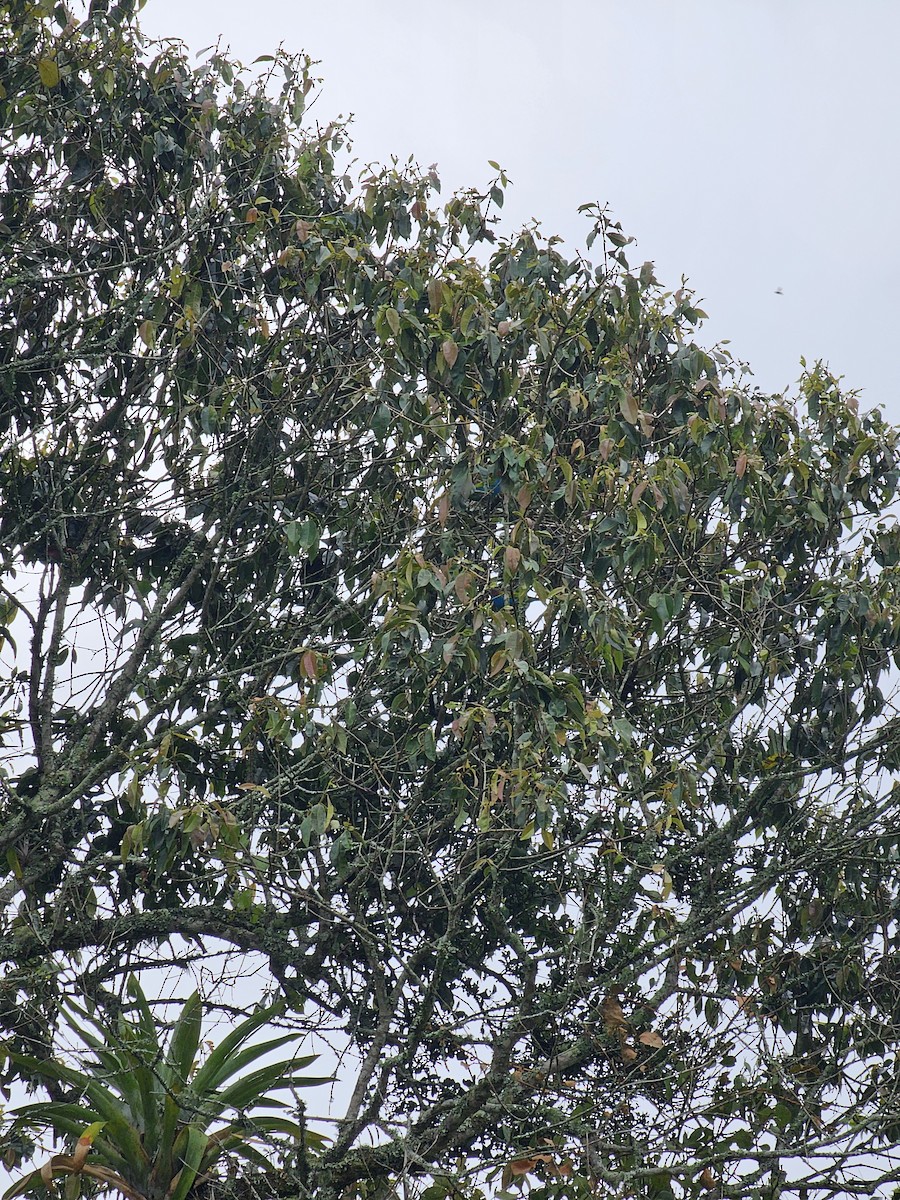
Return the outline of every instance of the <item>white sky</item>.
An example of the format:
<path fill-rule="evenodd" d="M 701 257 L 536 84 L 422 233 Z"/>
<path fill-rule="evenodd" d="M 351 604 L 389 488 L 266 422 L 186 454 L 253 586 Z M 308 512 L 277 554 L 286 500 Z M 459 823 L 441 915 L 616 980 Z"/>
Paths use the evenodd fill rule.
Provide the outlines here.
<path fill-rule="evenodd" d="M 338 114 L 355 113 L 355 149 L 361 161 L 387 161 L 392 154 L 438 165 L 446 187 L 484 184 L 492 173 L 486 160 L 498 160 L 513 180 L 505 211 L 514 225 L 536 216 L 544 229 L 580 246 L 588 225 L 575 211 L 584 201 L 607 201 L 627 232 L 639 238 L 635 260 L 654 259 L 661 281 L 674 289 L 685 273 L 711 316 L 703 340 L 730 338 L 734 352 L 749 361 L 762 388 L 777 391 L 796 380 L 799 356 L 824 358 L 864 399 L 900 422 L 900 393 L 895 383 L 900 245 L 897 223 L 900 7 L 895 0 L 496 0 L 341 0 L 311 4 L 281 0 L 148 0 L 141 23 L 152 35 L 181 37 L 196 51 L 221 37 L 245 63 L 281 44 L 320 59 L 325 91 L 313 114 L 324 123 Z"/>

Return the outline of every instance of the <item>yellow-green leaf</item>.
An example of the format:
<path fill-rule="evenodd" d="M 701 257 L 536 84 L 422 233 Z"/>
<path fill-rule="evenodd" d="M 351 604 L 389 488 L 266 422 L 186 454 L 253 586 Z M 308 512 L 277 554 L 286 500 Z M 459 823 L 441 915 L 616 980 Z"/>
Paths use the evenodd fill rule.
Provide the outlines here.
<path fill-rule="evenodd" d="M 74 1171 L 80 1171 L 95 1139 L 107 1123 L 103 1121 L 97 1121 L 88 1125 L 79 1137 L 72 1160 Z"/>
<path fill-rule="evenodd" d="M 507 664 L 507 658 L 506 651 L 502 649 L 495 652 L 492 656 L 490 662 L 489 677 L 493 677 L 499 673 Z"/>
<path fill-rule="evenodd" d="M 51 88 L 58 85 L 60 78 L 60 71 L 54 59 L 45 57 L 41 59 L 38 64 L 38 69 L 41 81 L 46 87 Z"/>
<path fill-rule="evenodd" d="M 623 417 L 629 424 L 634 425 L 637 423 L 639 415 L 639 406 L 636 398 L 630 389 L 626 389 L 622 394 L 620 401 L 620 409 Z"/>

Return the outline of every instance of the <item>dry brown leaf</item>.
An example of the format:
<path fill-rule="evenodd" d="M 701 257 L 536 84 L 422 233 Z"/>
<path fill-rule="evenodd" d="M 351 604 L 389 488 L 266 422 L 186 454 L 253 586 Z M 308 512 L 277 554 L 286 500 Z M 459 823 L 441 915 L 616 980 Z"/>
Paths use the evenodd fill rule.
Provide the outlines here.
<path fill-rule="evenodd" d="M 640 412 L 638 418 L 642 434 L 646 437 L 651 437 L 655 428 L 655 420 L 652 414 L 644 412 Z"/>
<path fill-rule="evenodd" d="M 89 1127 L 79 1138 L 72 1156 L 72 1163 L 75 1173 L 80 1171 L 87 1157 L 93 1143 L 97 1130 L 96 1125 Z"/>
<path fill-rule="evenodd" d="M 443 296 L 443 287 L 442 282 L 438 279 L 430 279 L 427 285 L 427 291 L 429 302 L 429 306 L 432 312 L 438 312 L 442 306 Z"/>
<path fill-rule="evenodd" d="M 457 360 L 459 352 L 459 348 L 453 339 L 447 338 L 442 344 L 441 349 L 442 355 L 448 367 L 452 368 Z"/>
<path fill-rule="evenodd" d="M 504 565 L 506 570 L 509 575 L 515 574 L 518 568 L 522 555 L 518 547 L 512 546 L 507 546 L 504 551 Z"/>
<path fill-rule="evenodd" d="M 638 1040 L 641 1044 L 653 1048 L 658 1049 L 663 1047 L 665 1043 L 660 1034 L 652 1030 L 648 1030 L 640 1034 Z"/>
<path fill-rule="evenodd" d="M 458 599 L 461 604 L 468 604 L 471 596 L 471 586 L 473 581 L 473 577 L 471 573 L 467 571 L 463 571 L 454 579 L 454 590 Z"/>
<path fill-rule="evenodd" d="M 601 1003 L 601 1013 L 607 1032 L 612 1033 L 622 1030 L 627 1030 L 628 1024 L 624 1012 L 618 999 L 614 993 L 609 993 Z"/>

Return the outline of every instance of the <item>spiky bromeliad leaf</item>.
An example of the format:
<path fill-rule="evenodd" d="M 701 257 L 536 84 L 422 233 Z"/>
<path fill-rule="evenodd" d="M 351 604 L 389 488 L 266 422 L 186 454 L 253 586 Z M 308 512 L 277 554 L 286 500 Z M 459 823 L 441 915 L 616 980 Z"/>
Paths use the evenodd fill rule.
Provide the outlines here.
<path fill-rule="evenodd" d="M 34 1189 L 56 1173 L 84 1173 L 129 1195 L 184 1200 L 221 1158 L 234 1153 L 258 1165 L 266 1161 L 248 1142 L 265 1134 L 279 1134 L 314 1150 L 324 1139 L 281 1117 L 249 1116 L 213 1130 L 210 1126 L 228 1112 L 251 1113 L 254 1108 L 283 1107 L 285 1102 L 270 1093 L 329 1081 L 302 1073 L 317 1057 L 311 1055 L 270 1063 L 244 1074 L 244 1068 L 301 1036 L 289 1032 L 248 1046 L 248 1039 L 282 1010 L 278 1006 L 260 1010 L 231 1030 L 191 1079 L 202 1031 L 202 1006 L 196 992 L 185 1002 L 165 1043 L 150 1026 L 150 1007 L 137 979 L 130 980 L 129 989 L 136 1002 L 136 1019 L 123 1018 L 109 1027 L 80 1009 L 78 1015 L 98 1032 L 89 1031 L 67 1015 L 67 1022 L 87 1047 L 82 1071 L 67 1065 L 18 1056 L 19 1066 L 34 1076 L 65 1083 L 84 1094 L 86 1104 L 47 1102 L 25 1106 L 12 1114 L 19 1127 L 45 1127 L 66 1138 L 79 1137 L 80 1159 L 61 1155 L 19 1180 L 8 1193 L 9 1199 Z M 91 1141 L 85 1142 L 85 1122 L 90 1123 Z M 90 1148 L 91 1162 L 83 1162 Z"/>

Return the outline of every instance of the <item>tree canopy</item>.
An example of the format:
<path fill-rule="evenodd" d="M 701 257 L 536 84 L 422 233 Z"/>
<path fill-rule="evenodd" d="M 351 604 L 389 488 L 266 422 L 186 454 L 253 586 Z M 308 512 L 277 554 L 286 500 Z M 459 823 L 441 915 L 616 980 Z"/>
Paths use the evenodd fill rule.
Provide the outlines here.
<path fill-rule="evenodd" d="M 890 514 L 898 480 L 897 433 L 818 364 L 804 372 L 796 395 L 762 395 L 726 350 L 697 344 L 701 313 L 687 288 L 666 292 L 603 207 L 586 206 L 589 261 L 531 227 L 509 236 L 497 224 L 507 179 L 444 199 L 434 170 L 348 167 L 345 128 L 309 119 L 316 88 L 309 61 L 281 53 L 245 72 L 216 51 L 197 67 L 178 43 L 144 44 L 128 0 L 98 3 L 82 18 L 47 0 L 0 0 L 0 619 L 4 760 L 0 807 L 0 1065 L 6 1088 L 42 1089 L 41 1118 L 65 1140 L 95 1130 L 64 1158 L 70 1184 L 102 1191 L 124 1144 L 144 1154 L 128 1076 L 160 1080 L 162 1043 L 131 1038 L 142 1020 L 166 1021 L 159 967 L 205 1004 L 259 1009 L 314 1053 L 332 1039 L 337 1083 L 330 1123 L 297 1103 L 295 1134 L 238 1161 L 224 1149 L 165 1195 L 439 1199 L 526 1190 L 540 1197 L 822 1197 L 890 1192 L 900 1175 L 900 935 L 897 922 L 900 739 L 889 684 L 900 638 L 900 538 Z M 61 1023 L 72 1002 L 92 1022 L 93 1067 L 65 1059 Z M 6 1122 L 7 1166 L 30 1171 L 34 1126 L 25 1110 Z M 112 1076 L 126 1116 L 98 1132 L 91 1123 Z M 187 1088 L 183 1019 L 169 1043 Z M 252 1084 L 238 1112 L 254 1122 Z"/>

